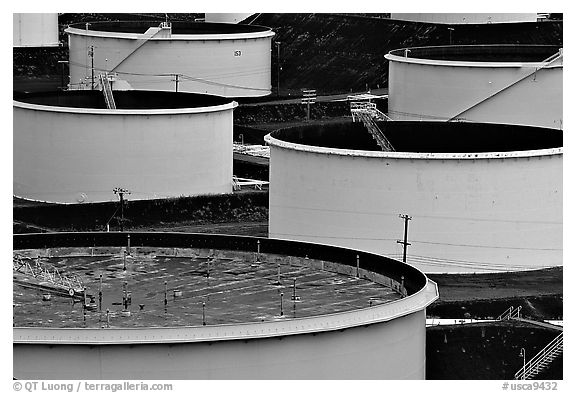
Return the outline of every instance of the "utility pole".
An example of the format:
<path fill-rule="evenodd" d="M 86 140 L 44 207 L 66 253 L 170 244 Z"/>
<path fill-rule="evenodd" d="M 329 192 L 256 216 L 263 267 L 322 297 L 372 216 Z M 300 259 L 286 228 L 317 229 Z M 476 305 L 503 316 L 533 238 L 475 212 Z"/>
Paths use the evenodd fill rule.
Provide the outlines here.
<path fill-rule="evenodd" d="M 281 43 L 280 41 L 276 41 L 275 43 L 277 47 L 277 96 L 280 96 L 280 73 L 281 69 L 280 56 L 280 47 Z"/>
<path fill-rule="evenodd" d="M 64 60 L 59 60 L 58 63 L 61 64 L 61 89 L 64 90 L 64 85 L 65 87 L 64 80 L 64 72 L 65 66 L 63 65 L 68 63 L 68 61 Z"/>
<path fill-rule="evenodd" d="M 179 80 L 179 74 L 174 74 L 175 76 L 175 92 L 178 92 Z"/>
<path fill-rule="evenodd" d="M 398 240 L 397 243 L 402 244 L 403 244 L 403 262 L 406 263 L 407 246 L 412 244 L 407 242 L 408 234 L 408 222 L 413 217 L 407 216 L 409 215 L 400 214 L 399 217 L 403 219 L 404 219 L 405 223 L 404 224 L 404 240 L 402 241 Z"/>
<path fill-rule="evenodd" d="M 91 90 L 94 90 L 94 47 L 92 44 L 89 49 L 88 54 L 91 58 Z"/>
<path fill-rule="evenodd" d="M 113 191 L 114 193 L 119 195 L 120 201 L 121 216 L 120 227 L 120 231 L 123 232 L 124 214 L 124 194 L 131 194 L 131 192 L 126 189 L 120 187 L 116 187 Z"/>

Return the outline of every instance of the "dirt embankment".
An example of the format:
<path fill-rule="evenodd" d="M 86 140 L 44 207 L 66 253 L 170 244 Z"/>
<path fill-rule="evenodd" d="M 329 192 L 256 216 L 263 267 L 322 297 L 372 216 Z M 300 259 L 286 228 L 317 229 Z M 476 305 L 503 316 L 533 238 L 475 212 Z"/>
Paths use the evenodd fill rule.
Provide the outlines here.
<path fill-rule="evenodd" d="M 432 380 L 467 380 L 471 379 L 514 380 L 514 375 L 523 365 L 523 359 L 521 355 L 521 348 L 525 349 L 527 361 L 535 355 L 547 344 L 558 335 L 558 331 L 547 329 L 516 321 L 505 322 L 431 327 L 426 329 L 426 378 Z M 537 379 L 563 379 L 562 359 L 560 358 L 551 364 L 550 369 L 539 375 Z"/>
<path fill-rule="evenodd" d="M 440 297 L 437 301 L 427 308 L 427 315 L 432 316 L 450 316 L 450 318 L 467 318 L 494 319 L 510 307 L 522 307 L 521 312 L 523 317 L 536 320 L 551 319 L 563 319 L 563 267 L 557 267 L 548 269 L 520 272 L 481 274 L 429 274 L 429 278 L 438 284 Z"/>
<path fill-rule="evenodd" d="M 379 18 L 338 14 L 262 14 L 254 20 L 253 24 L 268 26 L 276 32 L 275 40 L 280 42 L 280 61 L 282 69 L 280 74 L 281 94 L 296 93 L 302 88 L 312 88 L 324 93 L 347 92 L 351 89 L 358 91 L 369 88 L 385 87 L 388 83 L 388 62 L 384 57 L 390 50 L 407 47 L 449 44 L 451 38 L 453 44 L 539 44 L 562 45 L 563 37 L 563 28 L 562 21 L 473 25 L 448 25 L 410 22 Z M 273 50 L 272 69 L 277 70 L 278 58 L 277 51 Z M 277 74 L 273 71 L 272 86 L 277 84 Z"/>
<path fill-rule="evenodd" d="M 279 103 L 281 104 L 255 105 L 241 105 L 234 111 L 234 120 L 236 124 L 246 125 L 253 124 L 263 124 L 293 122 L 302 122 L 306 121 L 307 111 L 307 106 L 300 103 Z M 350 116 L 350 103 L 343 101 L 336 102 L 318 102 L 310 105 L 310 120 L 341 118 L 345 116 Z"/>
<path fill-rule="evenodd" d="M 147 228 L 152 227 L 168 230 L 174 225 L 196 225 L 220 223 L 257 222 L 267 221 L 268 213 L 268 193 L 264 191 L 243 191 L 235 194 L 172 198 L 159 200 L 127 201 L 124 210 L 124 230 Z M 13 209 L 13 220 L 23 224 L 14 226 L 14 233 L 27 232 L 34 229 L 25 224 L 56 231 L 97 231 L 106 230 L 106 222 L 110 223 L 110 230 L 118 230 L 120 223 L 119 202 L 111 202 L 84 204 L 64 205 L 34 203 L 24 203 L 16 201 L 17 205 Z"/>

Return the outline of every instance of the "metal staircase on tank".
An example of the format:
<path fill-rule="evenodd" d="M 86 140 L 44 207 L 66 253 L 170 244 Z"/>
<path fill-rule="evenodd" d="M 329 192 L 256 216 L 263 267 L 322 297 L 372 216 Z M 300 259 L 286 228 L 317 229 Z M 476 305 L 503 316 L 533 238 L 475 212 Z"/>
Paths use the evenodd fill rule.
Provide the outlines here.
<path fill-rule="evenodd" d="M 109 71 L 110 72 L 114 71 L 129 58 L 135 53 L 151 39 L 157 36 L 170 36 L 172 27 L 170 21 L 169 23 L 167 18 L 166 21 L 161 23 L 158 27 L 150 27 L 140 38 L 136 40 L 136 43 L 129 53 L 124 55 Z"/>
<path fill-rule="evenodd" d="M 383 151 L 395 151 L 392 145 L 386 137 L 383 131 L 377 125 L 376 121 L 390 121 L 391 119 L 382 112 L 378 110 L 375 103 L 365 102 L 350 102 L 350 108 L 354 123 L 357 119 L 363 123 L 373 138 Z"/>
<path fill-rule="evenodd" d="M 514 319 L 516 319 L 520 318 L 520 312 L 522 308 L 522 306 L 517 306 L 519 307 L 515 308 L 511 306 L 504 312 L 499 316 L 497 318 L 498 321 Z"/>
<path fill-rule="evenodd" d="M 535 68 L 525 75 L 523 75 L 518 79 L 481 99 L 472 105 L 452 116 L 448 120 L 449 122 L 460 121 L 466 121 L 465 116 L 466 113 L 506 91 L 532 76 L 536 77 L 537 72 L 542 69 L 556 66 L 558 63 L 563 62 L 563 48 L 560 48 L 560 50 L 541 62 L 543 64 Z"/>
<path fill-rule="evenodd" d="M 517 380 L 526 380 L 535 378 L 540 373 L 549 368 L 549 367 L 554 360 L 563 353 L 563 331 L 523 366 L 520 370 L 516 372 L 514 378 Z"/>
<path fill-rule="evenodd" d="M 99 75 L 100 81 L 100 83 L 102 87 L 102 92 L 103 92 L 107 108 L 110 109 L 116 109 L 116 106 L 112 90 L 108 76 L 108 74 L 101 74 Z"/>
<path fill-rule="evenodd" d="M 34 262 L 19 255 L 13 255 L 13 282 L 18 285 L 26 287 L 36 288 L 57 293 L 68 296 L 78 296 L 84 294 L 84 284 L 79 276 L 69 273 L 65 274 L 60 272 L 56 267 L 41 262 L 39 256 Z"/>

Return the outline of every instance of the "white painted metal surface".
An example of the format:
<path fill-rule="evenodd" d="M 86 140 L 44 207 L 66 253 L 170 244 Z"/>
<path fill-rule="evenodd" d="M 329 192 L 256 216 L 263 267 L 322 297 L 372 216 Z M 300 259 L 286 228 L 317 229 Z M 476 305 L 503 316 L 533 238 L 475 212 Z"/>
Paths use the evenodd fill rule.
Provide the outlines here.
<path fill-rule="evenodd" d="M 403 223 L 398 214 L 410 214 L 408 262 L 425 272 L 479 272 L 525 270 L 562 265 L 562 149 L 499 153 L 454 154 L 359 151 L 316 147 L 281 141 L 268 135 L 265 140 L 271 147 L 269 237 L 302 240 L 355 248 L 381 254 L 402 260 L 402 246 L 396 242 L 403 237 Z"/>
<path fill-rule="evenodd" d="M 88 84 L 91 77 L 92 59 L 87 54 L 90 47 L 94 47 L 94 67 L 97 73 L 104 71 L 114 71 L 118 79 L 124 81 L 134 89 L 174 91 L 206 93 L 229 97 L 264 96 L 271 93 L 271 41 L 274 33 L 266 28 L 249 32 L 227 32 L 208 34 L 179 34 L 168 28 L 155 35 L 140 33 L 130 33 L 110 31 L 100 31 L 70 27 L 66 31 L 69 37 L 70 57 L 70 79 L 72 86 Z"/>
<path fill-rule="evenodd" d="M 58 32 L 58 13 L 13 13 L 13 47 L 51 47 L 59 45 Z"/>
<path fill-rule="evenodd" d="M 563 56 L 559 57 L 550 62 L 535 62 L 435 60 L 419 57 L 408 48 L 407 57 L 397 54 L 389 54 L 385 56 L 389 63 L 389 88 L 388 115 L 395 120 L 432 120 L 445 121 L 456 118 L 467 121 L 538 126 L 561 129 L 563 120 Z"/>
<path fill-rule="evenodd" d="M 116 187 L 123 187 L 131 192 L 130 199 L 150 199 L 190 195 L 232 193 L 232 130 L 234 102 L 222 105 L 200 108 L 146 110 L 94 109 L 45 106 L 14 101 L 13 108 L 14 121 L 13 144 L 14 157 L 13 192 L 16 196 L 33 200 L 67 203 L 75 203 L 117 200 L 112 190 Z"/>
<path fill-rule="evenodd" d="M 254 13 L 205 13 L 205 21 L 215 23 L 213 22 L 220 23 L 237 23 L 241 22 L 253 14 Z"/>
<path fill-rule="evenodd" d="M 255 324 L 225 325 L 181 328 L 131 329 L 60 329 L 14 328 L 14 363 L 15 377 L 22 379 L 233 379 L 425 379 L 425 307 L 438 298 L 437 285 L 429 280 L 427 286 L 417 293 L 398 301 L 361 310 L 309 318 L 301 318 Z M 49 361 L 58 357 L 58 362 Z"/>
<path fill-rule="evenodd" d="M 529 22 L 536 22 L 538 13 L 391 13 L 391 19 L 403 20 L 417 22 L 422 22 L 444 24 L 477 24 L 500 23 Z"/>
<path fill-rule="evenodd" d="M 64 345 L 14 344 L 14 369 L 19 371 L 14 376 L 19 379 L 199 379 L 243 379 L 262 380 L 279 379 L 283 380 L 298 379 L 425 379 L 425 311 L 420 311 L 392 321 L 329 332 L 254 339 L 192 343 L 112 345 Z"/>

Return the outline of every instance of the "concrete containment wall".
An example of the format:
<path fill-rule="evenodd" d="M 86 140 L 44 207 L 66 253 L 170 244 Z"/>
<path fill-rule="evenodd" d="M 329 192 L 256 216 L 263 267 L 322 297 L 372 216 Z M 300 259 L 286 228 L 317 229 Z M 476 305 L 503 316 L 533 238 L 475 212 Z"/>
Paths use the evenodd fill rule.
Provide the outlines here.
<path fill-rule="evenodd" d="M 58 30 L 58 13 L 13 13 L 13 47 L 51 47 L 59 45 Z"/>
<path fill-rule="evenodd" d="M 408 21 L 433 23 L 446 24 L 476 24 L 499 23 L 526 22 L 537 22 L 537 13 L 391 13 L 391 19 L 405 20 Z"/>
<path fill-rule="evenodd" d="M 308 317 L 286 318 L 266 322 L 161 328 L 80 328 L 14 327 L 13 350 L 14 377 L 18 379 L 283 379 L 425 379 L 425 308 L 438 298 L 437 286 L 415 268 L 384 257 L 360 251 L 307 243 L 260 238 L 176 233 L 129 233 L 132 246 L 202 247 L 206 250 L 225 249 L 253 252 L 260 246 L 263 253 L 273 252 L 274 259 L 281 255 L 325 260 L 330 263 L 353 266 L 358 255 L 366 271 L 403 281 L 407 291 L 406 296 L 398 300 L 348 311 Z M 118 245 L 126 244 L 127 233 L 53 233 L 53 234 L 14 235 L 14 250 L 24 250 L 63 247 Z"/>
<path fill-rule="evenodd" d="M 126 23 L 93 23 L 86 29 L 76 25 L 67 29 L 70 49 L 70 83 L 74 89 L 91 83 L 92 58 L 87 55 L 90 47 L 94 48 L 94 67 L 96 75 L 105 71 L 117 73 L 118 79 L 125 81 L 134 89 L 174 91 L 206 93 L 229 97 L 265 96 L 271 92 L 271 40 L 275 33 L 264 27 L 227 24 L 197 23 L 173 23 L 172 28 L 157 29 L 158 24 Z"/>
<path fill-rule="evenodd" d="M 543 61 L 558 52 L 557 47 L 509 47 L 474 46 L 462 47 L 411 48 L 393 51 L 385 57 L 389 60 L 389 116 L 396 120 L 461 120 L 478 122 L 503 123 L 547 127 L 561 129 L 563 116 L 563 56 L 556 57 L 549 61 Z M 519 52 L 511 57 L 513 52 Z"/>
<path fill-rule="evenodd" d="M 396 242 L 404 236 L 404 222 L 398 215 L 406 214 L 412 217 L 409 226 L 408 262 L 426 272 L 483 272 L 533 269 L 562 265 L 562 148 L 492 153 L 421 153 L 350 150 L 314 146 L 294 142 L 309 131 L 297 129 L 292 133 L 273 133 L 265 138 L 271 146 L 269 237 L 302 240 L 355 248 L 402 260 L 402 246 Z M 413 135 L 414 140 L 433 139 L 434 131 Z M 475 141 L 477 137 L 463 131 L 461 138 Z M 350 131 L 350 139 L 354 139 L 354 133 L 367 132 L 359 127 Z M 328 140 L 331 130 L 327 126 L 324 135 Z M 422 123 L 409 122 L 415 128 Z M 393 133 L 389 139 L 395 145 Z"/>
<path fill-rule="evenodd" d="M 33 200 L 68 203 L 107 201 L 118 199 L 112 190 L 116 187 L 126 188 L 131 192 L 130 199 L 150 199 L 190 195 L 232 193 L 232 143 L 233 109 L 237 103 L 230 102 L 226 104 L 205 107 L 166 109 L 103 109 L 48 106 L 15 101 L 13 106 L 14 122 L 13 144 L 14 156 L 13 191 L 15 196 Z"/>

